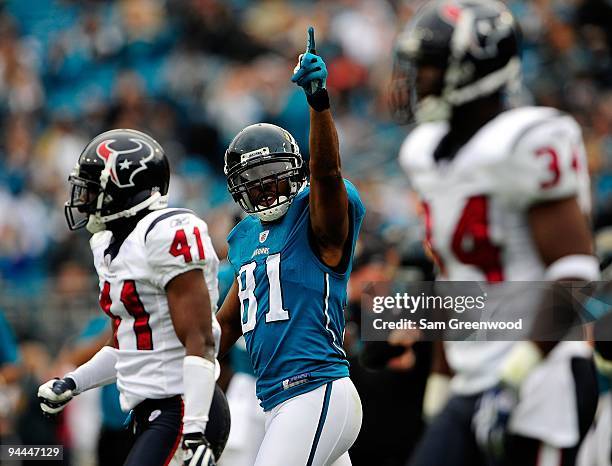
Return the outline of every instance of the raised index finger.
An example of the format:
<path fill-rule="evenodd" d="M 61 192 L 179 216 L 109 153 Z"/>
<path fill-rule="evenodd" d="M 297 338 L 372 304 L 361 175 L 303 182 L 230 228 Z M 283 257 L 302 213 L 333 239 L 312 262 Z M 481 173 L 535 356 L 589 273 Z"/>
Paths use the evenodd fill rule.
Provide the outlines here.
<path fill-rule="evenodd" d="M 308 35 L 307 42 L 306 53 L 311 53 L 316 55 L 316 47 L 314 35 L 314 29 L 311 25 L 308 29 Z"/>

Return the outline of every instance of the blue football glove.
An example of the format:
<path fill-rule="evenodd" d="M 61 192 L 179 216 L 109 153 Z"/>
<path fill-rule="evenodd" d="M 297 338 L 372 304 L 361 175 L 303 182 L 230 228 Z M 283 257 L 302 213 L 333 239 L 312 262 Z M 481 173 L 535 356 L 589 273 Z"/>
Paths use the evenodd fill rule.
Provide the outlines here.
<path fill-rule="evenodd" d="M 488 457 L 495 460 L 500 460 L 504 455 L 504 445 L 510 418 L 513 411 L 518 403 L 518 393 L 513 387 L 500 383 L 495 387 L 485 392 L 478 401 L 472 423 L 476 441 L 483 453 Z"/>
<path fill-rule="evenodd" d="M 308 32 L 307 44 L 305 53 L 300 55 L 292 77 L 291 81 L 303 88 L 307 96 L 311 96 L 321 89 L 325 89 L 326 85 L 326 81 L 328 74 L 325 63 L 321 57 L 317 55 L 313 27 L 309 27 Z"/>

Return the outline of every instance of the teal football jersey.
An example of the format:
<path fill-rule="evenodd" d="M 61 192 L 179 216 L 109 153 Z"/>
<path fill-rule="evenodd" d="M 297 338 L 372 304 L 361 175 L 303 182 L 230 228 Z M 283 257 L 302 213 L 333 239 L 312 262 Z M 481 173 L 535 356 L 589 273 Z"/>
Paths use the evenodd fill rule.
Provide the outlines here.
<path fill-rule="evenodd" d="M 348 362 L 343 348 L 344 312 L 347 301 L 347 284 L 351 269 L 355 245 L 365 212 L 363 204 L 355 187 L 345 179 L 349 203 L 350 230 L 349 235 L 350 257 L 342 270 L 333 270 L 321 262 L 311 247 L 309 212 L 309 186 L 305 187 L 294 199 L 287 213 L 275 223 L 263 223 L 255 217 L 246 217 L 228 235 L 229 256 L 239 287 L 241 322 L 246 345 L 257 380 L 257 395 L 266 411 L 288 399 L 316 388 L 331 381 L 348 375 Z"/>

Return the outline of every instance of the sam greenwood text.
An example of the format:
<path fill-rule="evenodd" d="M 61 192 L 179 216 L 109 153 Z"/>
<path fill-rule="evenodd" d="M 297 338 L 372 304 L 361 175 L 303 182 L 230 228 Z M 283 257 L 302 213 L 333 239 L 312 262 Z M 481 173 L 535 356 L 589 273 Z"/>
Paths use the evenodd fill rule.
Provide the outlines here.
<path fill-rule="evenodd" d="M 464 330 L 523 330 L 523 319 L 519 319 L 507 322 L 501 321 L 484 321 L 480 322 L 468 321 L 462 321 L 458 319 L 450 319 L 446 322 L 444 321 L 430 321 L 426 319 L 413 320 L 404 318 L 392 321 L 386 321 L 380 318 L 373 319 L 373 326 L 375 330 Z"/>

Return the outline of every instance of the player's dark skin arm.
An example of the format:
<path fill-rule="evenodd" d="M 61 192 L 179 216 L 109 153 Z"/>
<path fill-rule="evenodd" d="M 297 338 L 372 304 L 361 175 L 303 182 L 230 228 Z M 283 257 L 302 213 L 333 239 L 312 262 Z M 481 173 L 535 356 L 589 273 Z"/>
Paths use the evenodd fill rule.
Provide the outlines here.
<path fill-rule="evenodd" d="M 342 259 L 344 248 L 349 232 L 348 198 L 341 171 L 338 137 L 331 112 L 328 108 L 320 112 L 310 108 L 310 194 L 309 203 L 311 227 L 320 259 L 328 266 L 335 267 L 339 265 Z"/>
<path fill-rule="evenodd" d="M 593 255 L 593 249 L 592 240 L 587 219 L 578 206 L 576 197 L 534 205 L 528 212 L 528 220 L 533 240 L 543 262 L 548 266 L 563 257 L 571 255 Z M 550 322 L 562 320 L 569 323 L 578 321 L 569 299 L 568 302 L 555 307 L 553 317 L 551 305 L 540 310 L 536 319 L 534 334 L 545 333 L 550 327 Z M 558 341 L 535 341 L 537 345 L 545 356 L 557 345 Z M 582 281 L 577 277 L 564 277 L 564 281 Z M 563 314 L 567 314 L 564 318 Z"/>
<path fill-rule="evenodd" d="M 219 353 L 221 359 L 230 349 L 242 334 L 240 315 L 240 302 L 238 294 L 238 289 L 237 282 L 235 279 L 219 311 L 216 316 L 221 328 L 221 339 Z"/>
<path fill-rule="evenodd" d="M 208 291 L 201 269 L 195 269 L 179 275 L 171 280 L 166 287 L 167 297 L 172 320 L 177 336 L 186 349 L 186 355 L 199 356 L 214 362 L 215 358 L 214 345 L 214 340 L 212 332 L 211 305 Z"/>

